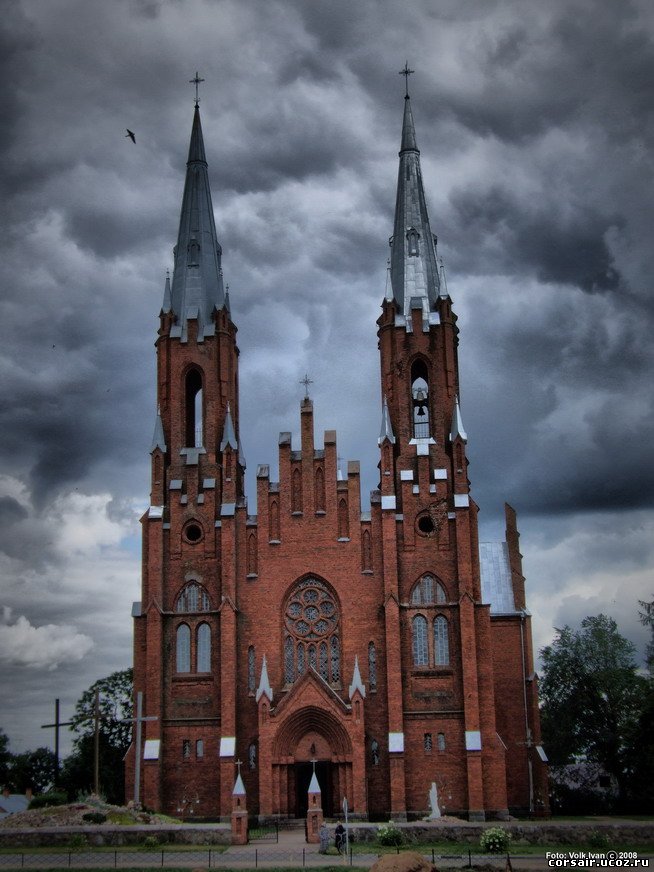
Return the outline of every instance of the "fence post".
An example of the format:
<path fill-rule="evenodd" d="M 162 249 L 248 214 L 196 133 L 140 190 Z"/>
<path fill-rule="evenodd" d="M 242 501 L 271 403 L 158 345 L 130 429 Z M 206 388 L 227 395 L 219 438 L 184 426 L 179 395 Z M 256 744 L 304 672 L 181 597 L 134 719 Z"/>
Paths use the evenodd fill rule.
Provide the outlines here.
<path fill-rule="evenodd" d="M 305 848 L 303 848 L 302 855 L 302 863 L 303 869 L 305 866 Z"/>
<path fill-rule="evenodd" d="M 69 852 L 68 855 L 68 866 L 70 869 L 71 865 L 71 852 Z"/>
<path fill-rule="evenodd" d="M 276 842 L 278 845 L 279 841 L 279 822 L 277 821 L 275 822 L 276 836 Z"/>
<path fill-rule="evenodd" d="M 353 850 L 351 844 L 350 846 L 350 866 L 354 865 L 353 864 Z"/>
<path fill-rule="evenodd" d="M 435 863 L 435 855 L 434 848 L 432 848 L 432 865 L 436 864 Z"/>
<path fill-rule="evenodd" d="M 471 856 L 471 852 L 469 848 L 468 852 L 469 858 L 468 867 L 471 868 L 472 868 Z"/>
<path fill-rule="evenodd" d="M 255 848 L 255 868 L 258 868 L 258 848 Z"/>
<path fill-rule="evenodd" d="M 164 866 L 164 852 L 162 848 L 161 855 L 161 868 L 165 867 Z"/>
<path fill-rule="evenodd" d="M 114 868 L 117 868 L 117 850 L 115 850 L 114 853 Z"/>

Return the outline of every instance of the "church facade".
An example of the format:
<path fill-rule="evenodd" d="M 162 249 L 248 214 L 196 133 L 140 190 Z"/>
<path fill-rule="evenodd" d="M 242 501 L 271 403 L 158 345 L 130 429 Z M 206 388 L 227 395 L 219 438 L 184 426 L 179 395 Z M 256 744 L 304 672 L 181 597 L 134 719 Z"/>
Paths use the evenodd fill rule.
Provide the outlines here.
<path fill-rule="evenodd" d="M 402 819 L 426 815 L 431 784 L 436 783 L 440 811 L 477 820 L 506 817 L 509 811 L 547 811 L 547 772 L 540 740 L 537 690 L 515 512 L 506 506 L 506 542 L 480 544 L 467 472 L 466 435 L 459 402 L 457 320 L 442 276 L 427 211 L 409 94 L 404 107 L 389 284 L 378 322 L 380 380 L 379 488 L 370 494 L 370 511 L 362 510 L 359 462 L 339 468 L 335 430 L 316 443 L 311 398 L 300 404 L 301 446 L 293 447 L 289 432 L 279 434 L 277 481 L 266 463 L 256 467 L 257 515 L 250 515 L 245 497 L 236 332 L 222 275 L 222 251 L 216 234 L 199 109 L 196 101 L 172 278 L 167 278 L 156 346 L 158 411 L 152 447 L 150 508 L 143 517 L 142 598 L 134 607 L 134 690 L 143 694 L 143 742 L 127 755 L 127 796 L 132 797 L 137 758 L 141 802 L 167 814 L 228 819 L 239 760 L 250 815 L 296 817 L 306 814 L 307 792 L 314 764 L 326 816 L 339 814 L 346 797 L 351 815 L 365 819 Z"/>

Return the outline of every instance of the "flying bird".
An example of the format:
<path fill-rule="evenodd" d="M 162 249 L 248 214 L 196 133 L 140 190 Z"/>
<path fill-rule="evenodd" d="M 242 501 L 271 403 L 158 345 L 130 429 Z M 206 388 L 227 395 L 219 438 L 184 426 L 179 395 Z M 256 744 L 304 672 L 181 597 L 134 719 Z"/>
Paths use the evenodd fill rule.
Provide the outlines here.
<path fill-rule="evenodd" d="M 135 135 L 130 129 L 126 128 L 127 132 L 125 136 L 125 138 L 130 138 L 135 145 L 136 140 L 135 139 Z"/>

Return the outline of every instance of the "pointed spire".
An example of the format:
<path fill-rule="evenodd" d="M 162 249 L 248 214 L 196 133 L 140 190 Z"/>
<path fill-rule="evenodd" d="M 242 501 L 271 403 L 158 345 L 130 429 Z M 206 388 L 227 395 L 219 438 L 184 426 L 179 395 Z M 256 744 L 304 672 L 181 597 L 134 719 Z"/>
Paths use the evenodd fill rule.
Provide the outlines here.
<path fill-rule="evenodd" d="M 384 441 L 388 440 L 391 444 L 395 444 L 395 439 L 389 414 L 387 400 L 386 396 L 384 396 L 381 427 L 378 442 L 380 446 Z"/>
<path fill-rule="evenodd" d="M 170 312 L 172 307 L 171 297 L 170 273 L 168 269 L 166 272 L 166 276 L 164 294 L 162 306 L 162 311 L 165 315 Z"/>
<path fill-rule="evenodd" d="M 257 704 L 263 695 L 267 696 L 271 703 L 273 699 L 273 693 L 268 676 L 266 656 L 264 653 L 263 659 L 260 680 L 258 689 L 255 696 Z"/>
<path fill-rule="evenodd" d="M 159 407 L 157 411 L 153 436 L 150 454 L 158 447 L 164 454 L 168 451 L 167 450 L 161 417 Z"/>
<path fill-rule="evenodd" d="M 235 450 L 238 448 L 238 443 L 235 434 L 229 402 L 227 404 L 226 414 L 223 432 L 223 438 L 220 444 L 220 450 L 223 452 L 228 445 Z"/>
<path fill-rule="evenodd" d="M 244 796 L 246 793 L 244 784 L 239 769 L 232 793 L 233 796 Z"/>
<path fill-rule="evenodd" d="M 176 316 L 176 323 L 172 326 L 170 335 L 187 340 L 188 319 L 197 319 L 199 340 L 214 333 L 212 314 L 215 309 L 221 309 L 225 304 L 225 296 L 221 266 L 222 249 L 217 239 L 199 109 L 196 103 L 190 142 L 185 184 L 180 217 L 177 245 L 174 250 L 175 261 L 172 283 L 170 308 Z"/>
<path fill-rule="evenodd" d="M 352 682 L 349 687 L 349 697 L 350 701 L 357 690 L 365 700 L 366 692 L 360 672 L 358 661 L 358 654 L 355 657 L 355 664 L 353 674 Z"/>
<path fill-rule="evenodd" d="M 311 780 L 309 785 L 308 792 L 309 794 L 313 793 L 317 794 L 322 792 L 316 775 L 315 768 L 314 764 L 314 769 Z"/>
<path fill-rule="evenodd" d="M 461 414 L 458 397 L 455 397 L 455 407 L 453 413 L 452 424 L 450 438 L 452 442 L 458 437 L 462 439 L 462 441 L 467 442 L 467 435 L 463 426 Z"/>
<path fill-rule="evenodd" d="M 391 282 L 393 294 L 401 316 L 408 317 L 417 304 L 423 311 L 423 320 L 428 320 L 429 312 L 435 310 L 440 290 L 440 282 L 435 242 L 431 229 L 427 210 L 420 165 L 420 154 L 417 145 L 410 98 L 407 92 L 405 97 L 397 191 L 393 236 L 391 240 Z"/>

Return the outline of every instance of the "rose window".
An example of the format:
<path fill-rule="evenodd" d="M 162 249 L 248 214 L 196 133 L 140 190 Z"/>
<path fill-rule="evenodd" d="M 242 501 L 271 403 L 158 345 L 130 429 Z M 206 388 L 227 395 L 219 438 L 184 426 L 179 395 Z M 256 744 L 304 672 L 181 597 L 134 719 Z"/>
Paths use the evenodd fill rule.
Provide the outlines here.
<path fill-rule="evenodd" d="M 338 620 L 338 610 L 332 594 L 325 584 L 318 579 L 308 578 L 299 583 L 287 601 L 284 613 L 285 630 L 284 647 L 284 660 L 285 682 L 289 685 L 308 668 L 313 668 L 327 682 L 338 682 L 340 678 L 340 646 Z"/>

